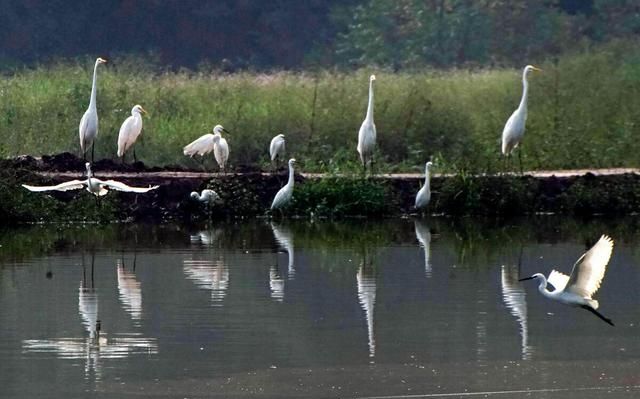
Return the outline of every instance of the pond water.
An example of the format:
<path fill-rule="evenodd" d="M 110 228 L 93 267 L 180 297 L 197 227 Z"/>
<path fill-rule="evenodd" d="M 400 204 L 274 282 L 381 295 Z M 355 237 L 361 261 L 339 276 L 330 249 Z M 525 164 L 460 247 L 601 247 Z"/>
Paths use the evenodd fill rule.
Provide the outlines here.
<path fill-rule="evenodd" d="M 543 217 L 502 224 L 442 219 L 329 222 L 287 221 L 271 223 L 267 221 L 238 222 L 198 227 L 144 225 L 124 226 L 42 226 L 0 231 L 0 398 L 144 397 L 506 397 L 567 398 L 638 397 L 640 393 L 640 270 L 638 266 L 640 225 L 636 219 L 576 221 Z M 613 328 L 586 311 L 551 302 L 539 294 L 533 281 L 520 282 L 516 279 L 555 268 L 568 274 L 575 260 L 603 233 L 611 235 L 617 244 L 599 294 L 600 311 L 617 323 Z"/>

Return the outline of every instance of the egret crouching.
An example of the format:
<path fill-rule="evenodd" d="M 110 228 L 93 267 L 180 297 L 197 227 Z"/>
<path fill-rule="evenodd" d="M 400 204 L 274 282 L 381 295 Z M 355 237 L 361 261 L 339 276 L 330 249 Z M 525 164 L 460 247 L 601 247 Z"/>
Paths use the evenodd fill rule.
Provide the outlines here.
<path fill-rule="evenodd" d="M 146 114 L 146 110 L 140 105 L 135 105 L 131 111 L 131 116 L 125 119 L 125 120 L 121 126 L 119 133 L 117 145 L 118 147 L 117 152 L 117 156 L 122 158 L 122 163 L 124 163 L 126 151 L 133 147 L 136 141 L 142 132 L 143 122 L 141 114 Z M 134 146 L 133 153 L 134 161 L 137 161 L 137 159 Z"/>
<path fill-rule="evenodd" d="M 203 156 L 213 151 L 214 152 L 214 156 L 221 170 L 224 170 L 229 154 L 229 148 L 226 140 L 221 135 L 222 132 L 229 134 L 229 132 L 221 125 L 216 125 L 213 129 L 214 134 L 206 134 L 184 147 L 183 151 L 184 155 L 194 158 L 195 155 Z"/>
<path fill-rule="evenodd" d="M 613 240 L 604 234 L 595 245 L 578 259 L 574 266 L 570 276 L 552 270 L 547 280 L 542 273 L 537 273 L 529 277 L 518 280 L 521 281 L 539 279 L 539 292 L 546 297 L 571 306 L 580 307 L 591 312 L 613 327 L 614 323 L 596 310 L 599 306 L 598 301 L 591 298 L 599 288 L 613 249 Z M 548 291 L 547 282 L 555 287 L 554 291 Z"/>
<path fill-rule="evenodd" d="M 280 209 L 286 205 L 291 199 L 293 194 L 294 184 L 294 167 L 296 160 L 292 158 L 288 162 L 289 171 L 289 175 L 288 182 L 277 193 L 274 198 L 270 210 Z"/>
<path fill-rule="evenodd" d="M 532 65 L 528 65 L 523 69 L 522 80 L 523 90 L 521 100 L 519 106 L 512 114 L 507 121 L 502 132 L 502 154 L 507 156 L 511 155 L 515 148 L 521 143 L 525 130 L 527 115 L 528 85 L 528 74 L 533 71 L 540 71 L 542 70 Z M 521 153 L 519 151 L 519 159 L 521 174 L 523 171 L 522 166 Z"/>
<path fill-rule="evenodd" d="M 80 145 L 82 156 L 86 158 L 86 153 L 90 146 L 92 149 L 92 163 L 94 160 L 94 142 L 98 133 L 98 116 L 96 102 L 97 92 L 96 94 L 97 69 L 98 65 L 108 62 L 105 59 L 97 58 L 94 65 L 92 85 L 90 101 L 88 109 L 86 110 L 81 119 L 79 126 L 79 133 Z"/>
<path fill-rule="evenodd" d="M 220 198 L 218 194 L 214 190 L 208 189 L 203 189 L 200 195 L 195 191 L 190 194 L 190 196 L 192 199 L 206 205 L 210 205 L 219 200 Z"/>
<path fill-rule="evenodd" d="M 365 118 L 359 130 L 358 139 L 357 150 L 360 156 L 361 161 L 363 165 L 363 169 L 366 173 L 366 164 L 372 165 L 376 139 L 376 129 L 374 121 L 374 98 L 373 83 L 376 79 L 375 75 L 371 75 L 369 83 L 369 97 L 367 111 Z"/>
<path fill-rule="evenodd" d="M 283 159 L 285 152 L 285 138 L 284 134 L 279 134 L 273 138 L 270 143 L 270 158 L 272 162 L 276 161 L 276 157 L 279 160 Z"/>
<path fill-rule="evenodd" d="M 429 203 L 431 198 L 430 181 L 430 170 L 432 166 L 432 162 L 427 162 L 425 166 L 425 180 L 424 184 L 417 194 L 415 200 L 415 209 L 420 210 L 426 208 Z"/>

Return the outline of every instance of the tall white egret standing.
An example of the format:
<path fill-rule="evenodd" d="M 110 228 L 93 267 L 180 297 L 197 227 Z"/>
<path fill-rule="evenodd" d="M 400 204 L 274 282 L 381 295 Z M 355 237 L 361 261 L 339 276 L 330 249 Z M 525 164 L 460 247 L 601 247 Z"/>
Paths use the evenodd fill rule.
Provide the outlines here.
<path fill-rule="evenodd" d="M 531 65 L 527 65 L 523 71 L 522 78 L 523 90 L 521 100 L 518 108 L 514 111 L 505 124 L 502 134 L 502 155 L 509 156 L 517 146 L 521 143 L 525 130 L 527 115 L 528 85 L 528 76 L 531 71 L 541 71 L 541 69 Z M 519 152 L 520 169 L 522 170 L 521 152 Z"/>
<path fill-rule="evenodd" d="M 125 192 L 144 193 L 158 188 L 158 185 L 146 187 L 132 187 L 120 182 L 113 180 L 108 180 L 104 181 L 93 177 L 89 161 L 85 164 L 87 176 L 86 180 L 74 180 L 62 183 L 52 186 L 34 186 L 22 184 L 22 186 L 27 189 L 34 192 L 55 191 L 64 191 L 75 190 L 84 188 L 88 191 L 96 196 L 103 196 L 107 194 L 109 189 Z"/>
<path fill-rule="evenodd" d="M 125 120 L 121 126 L 119 133 L 117 145 L 118 147 L 117 152 L 117 156 L 122 158 L 123 164 L 126 151 L 132 147 L 133 147 L 135 143 L 142 131 L 143 126 L 142 113 L 146 114 L 146 112 L 141 105 L 135 105 L 131 111 L 131 116 L 125 119 Z M 137 161 L 136 155 L 134 146 L 133 152 L 134 161 Z"/>
<path fill-rule="evenodd" d="M 431 199 L 430 180 L 430 170 L 432 166 L 432 162 L 427 162 L 425 166 L 425 180 L 424 184 L 417 194 L 415 200 L 415 208 L 418 210 L 425 208 L 429 203 Z"/>
<path fill-rule="evenodd" d="M 91 94 L 89 106 L 81 119 L 79 126 L 79 132 L 80 146 L 83 157 L 91 146 L 92 150 L 92 163 L 94 159 L 94 145 L 93 145 L 98 133 L 98 116 L 96 102 L 97 93 L 96 92 L 97 70 L 98 65 L 108 62 L 102 58 L 97 58 L 94 67 Z"/>
<path fill-rule="evenodd" d="M 222 132 L 229 134 L 229 132 L 221 125 L 216 125 L 213 129 L 213 134 L 206 134 L 200 137 L 191 143 L 184 147 L 183 151 L 184 155 L 194 158 L 195 155 L 203 156 L 213 151 L 214 152 L 214 156 L 221 170 L 223 170 L 228 159 L 229 153 L 229 148 L 227 142 L 221 135 Z"/>
<path fill-rule="evenodd" d="M 279 160 L 283 159 L 285 154 L 285 138 L 284 134 L 279 134 L 273 138 L 270 143 L 270 158 L 272 162 L 276 161 L 276 157 Z"/>
<path fill-rule="evenodd" d="M 570 277 L 552 269 L 547 280 L 543 274 L 537 273 L 529 277 L 518 280 L 521 281 L 536 279 L 540 281 L 538 289 L 543 296 L 571 306 L 580 307 L 591 312 L 607 323 L 613 326 L 613 322 L 604 316 L 596 310 L 599 306 L 598 301 L 591 298 L 599 288 L 613 249 L 613 239 L 603 234 L 598 242 L 588 251 L 579 258 L 574 265 Z M 555 287 L 555 291 L 548 291 L 547 286 L 547 281 Z"/>
<path fill-rule="evenodd" d="M 371 75 L 369 81 L 369 97 L 367 111 L 365 118 L 359 130 L 358 137 L 357 151 L 358 151 L 364 169 L 366 172 L 366 165 L 369 164 L 371 165 L 373 161 L 373 155 L 375 147 L 376 137 L 376 129 L 374 121 L 374 96 L 373 83 L 376 79 L 375 75 Z"/>
<path fill-rule="evenodd" d="M 282 208 L 284 206 L 291 200 L 293 193 L 295 179 L 294 178 L 294 167 L 296 160 L 293 158 L 288 161 L 289 172 L 289 176 L 288 181 L 277 193 L 274 198 L 271 206 L 271 210 Z"/>

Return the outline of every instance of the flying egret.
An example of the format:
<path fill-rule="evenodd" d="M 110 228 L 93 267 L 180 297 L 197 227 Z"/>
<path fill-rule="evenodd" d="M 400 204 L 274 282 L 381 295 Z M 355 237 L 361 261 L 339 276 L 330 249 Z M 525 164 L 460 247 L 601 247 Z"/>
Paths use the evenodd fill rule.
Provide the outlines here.
<path fill-rule="evenodd" d="M 97 58 L 94 67 L 91 94 L 89 106 L 82 117 L 79 126 L 79 130 L 80 146 L 83 157 L 91 146 L 92 150 L 92 163 L 94 159 L 94 147 L 93 145 L 98 133 L 98 118 L 96 102 L 96 91 L 97 69 L 98 65 L 108 62 L 102 58 Z"/>
<path fill-rule="evenodd" d="M 513 151 L 520 143 L 524 135 L 527 116 L 528 82 L 528 74 L 533 71 L 537 71 L 541 72 L 543 70 L 531 65 L 527 65 L 523 71 L 522 78 L 523 90 L 521 100 L 518 108 L 514 111 L 505 124 L 502 134 L 502 154 L 506 156 L 510 155 Z M 519 152 L 520 168 L 522 172 L 521 152 Z"/>
<path fill-rule="evenodd" d="M 296 160 L 292 158 L 288 161 L 289 173 L 288 183 L 280 189 L 275 196 L 271 206 L 271 210 L 282 208 L 284 206 L 291 200 L 293 192 L 294 186 L 294 167 Z"/>
<path fill-rule="evenodd" d="M 433 164 L 432 162 L 427 162 L 425 166 L 425 180 L 424 184 L 417 194 L 415 200 L 415 208 L 418 210 L 425 208 L 429 203 L 431 198 L 430 179 L 430 170 Z"/>
<path fill-rule="evenodd" d="M 200 195 L 196 192 L 191 192 L 190 197 L 194 200 L 207 205 L 213 204 L 215 202 L 220 199 L 219 195 L 213 190 L 209 189 L 203 189 Z"/>
<path fill-rule="evenodd" d="M 570 306 L 580 307 L 591 312 L 607 323 L 613 326 L 613 322 L 604 316 L 596 310 L 599 306 L 598 301 L 591 298 L 599 288 L 613 249 L 613 239 L 603 234 L 596 244 L 576 261 L 570 276 L 564 274 L 554 270 L 549 274 L 548 280 L 542 273 L 537 273 L 529 277 L 518 280 L 521 281 L 536 279 L 540 281 L 538 289 L 544 296 Z M 547 286 L 547 281 L 555 287 L 555 291 L 548 291 Z"/>
<path fill-rule="evenodd" d="M 143 124 L 142 113 L 146 114 L 147 113 L 141 105 L 135 105 L 131 111 L 131 116 L 125 119 L 125 120 L 121 126 L 119 133 L 117 145 L 118 145 L 117 154 L 118 157 L 122 157 L 122 162 L 124 163 L 125 152 L 135 145 L 135 143 L 142 131 Z M 137 161 L 136 155 L 134 146 L 133 153 L 134 161 Z"/>
<path fill-rule="evenodd" d="M 27 189 L 34 192 L 53 191 L 65 191 L 81 189 L 86 186 L 86 190 L 95 195 L 96 196 L 103 196 L 107 194 L 109 189 L 125 192 L 144 193 L 158 188 L 158 185 L 146 187 L 132 187 L 120 182 L 113 180 L 109 180 L 103 181 L 93 177 L 89 161 L 85 164 L 86 168 L 87 176 L 86 180 L 74 180 L 62 183 L 52 186 L 34 186 L 23 184 L 22 186 Z"/>
<path fill-rule="evenodd" d="M 272 162 L 278 158 L 279 160 L 283 158 L 285 153 L 285 138 L 284 134 L 279 134 L 272 138 L 270 145 L 270 157 Z"/>
<path fill-rule="evenodd" d="M 213 134 L 206 134 L 184 147 L 183 151 L 184 155 L 191 157 L 198 155 L 203 156 L 213 151 L 214 152 L 214 156 L 221 170 L 223 170 L 228 159 L 229 153 L 229 148 L 226 139 L 222 138 L 221 132 L 228 134 L 230 133 L 221 125 L 216 125 L 213 129 Z"/>
<path fill-rule="evenodd" d="M 375 146 L 376 136 L 376 128 L 374 122 L 374 98 L 373 83 L 376 79 L 375 75 L 371 75 L 369 81 L 369 98 L 366 116 L 359 130 L 357 149 L 365 172 L 367 163 L 371 164 L 373 161 L 373 154 Z"/>

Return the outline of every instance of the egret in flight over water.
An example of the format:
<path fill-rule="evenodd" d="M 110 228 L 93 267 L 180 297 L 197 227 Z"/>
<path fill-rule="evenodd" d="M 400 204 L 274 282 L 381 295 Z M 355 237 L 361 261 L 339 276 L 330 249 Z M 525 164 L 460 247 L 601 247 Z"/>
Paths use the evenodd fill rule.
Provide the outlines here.
<path fill-rule="evenodd" d="M 542 70 L 532 65 L 528 65 L 523 69 L 522 80 L 523 90 L 521 100 L 518 108 L 514 111 L 505 124 L 502 134 L 502 154 L 506 156 L 511 155 L 515 148 L 521 143 L 525 130 L 527 115 L 528 85 L 528 76 L 531 71 L 540 71 Z M 521 152 L 519 152 L 520 168 L 522 172 Z"/>
<path fill-rule="evenodd" d="M 365 118 L 359 130 L 358 139 L 357 150 L 360 156 L 361 161 L 365 170 L 367 164 L 372 164 L 373 160 L 373 155 L 375 147 L 376 137 L 376 129 L 374 121 L 374 96 L 373 83 L 376 79 L 375 75 L 371 75 L 369 82 L 369 95 L 367 111 Z"/>
<path fill-rule="evenodd" d="M 94 145 L 93 145 L 98 133 L 98 118 L 96 102 L 96 98 L 97 94 L 96 91 L 97 69 L 98 65 L 108 62 L 102 58 L 97 58 L 94 67 L 91 94 L 89 106 L 81 119 L 79 126 L 79 130 L 80 146 L 83 157 L 91 146 L 92 150 L 92 162 L 94 159 Z"/>
<path fill-rule="evenodd" d="M 270 158 L 273 163 L 278 157 L 278 161 L 284 158 L 285 152 L 285 138 L 284 134 L 279 134 L 272 138 L 270 145 Z"/>
<path fill-rule="evenodd" d="M 537 273 L 529 277 L 518 280 L 521 281 L 539 279 L 539 285 L 538 290 L 546 297 L 571 306 L 580 307 L 591 312 L 613 327 L 613 322 L 597 311 L 599 305 L 598 301 L 591 298 L 599 288 L 613 249 L 613 240 L 604 234 L 595 245 L 578 259 L 574 266 L 570 277 L 553 269 L 547 280 L 542 273 Z M 548 291 L 547 282 L 555 287 L 554 291 Z"/>
<path fill-rule="evenodd" d="M 87 178 L 86 180 L 74 180 L 62 183 L 52 186 L 34 186 L 22 184 L 22 186 L 27 189 L 34 192 L 55 191 L 64 191 L 75 190 L 84 188 L 88 191 L 96 196 L 103 196 L 107 194 L 109 189 L 125 192 L 144 193 L 158 188 L 158 185 L 146 187 L 132 187 L 120 182 L 113 180 L 109 180 L 103 181 L 93 177 L 89 161 L 84 165 L 86 166 Z"/>
<path fill-rule="evenodd" d="M 425 180 L 424 184 L 417 194 L 415 200 L 415 208 L 419 210 L 425 208 L 429 203 L 431 198 L 430 181 L 430 170 L 432 166 L 432 162 L 427 162 L 425 166 Z"/>
<path fill-rule="evenodd" d="M 133 147 L 136 141 L 141 134 L 143 125 L 142 114 L 146 114 L 146 110 L 140 105 L 135 105 L 131 111 L 131 116 L 125 119 L 125 120 L 121 126 L 119 133 L 117 145 L 118 145 L 117 154 L 118 157 L 122 157 L 123 164 L 126 151 L 132 147 Z M 134 161 L 137 161 L 134 146 L 133 153 Z"/>
<path fill-rule="evenodd" d="M 226 139 L 222 138 L 221 132 L 228 134 L 230 133 L 221 125 L 216 125 L 213 129 L 213 134 L 206 134 L 184 147 L 183 151 L 184 155 L 191 157 L 198 155 L 203 156 L 213 151 L 214 152 L 214 156 L 221 170 L 223 171 L 229 156 L 229 148 Z"/>
<path fill-rule="evenodd" d="M 274 198 L 271 206 L 271 210 L 282 208 L 284 206 L 291 200 L 293 193 L 295 179 L 294 178 L 294 167 L 296 160 L 292 158 L 288 163 L 289 171 L 289 175 L 288 182 L 277 193 Z"/>

